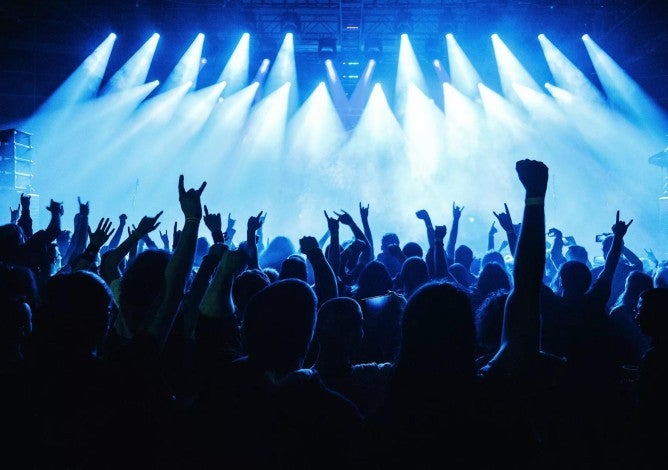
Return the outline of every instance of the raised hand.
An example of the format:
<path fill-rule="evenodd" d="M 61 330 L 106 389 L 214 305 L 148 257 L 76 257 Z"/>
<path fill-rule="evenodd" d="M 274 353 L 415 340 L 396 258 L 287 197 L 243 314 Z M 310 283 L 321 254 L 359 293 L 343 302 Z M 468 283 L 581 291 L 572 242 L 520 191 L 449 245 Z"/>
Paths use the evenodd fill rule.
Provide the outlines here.
<path fill-rule="evenodd" d="M 658 266 L 659 264 L 659 262 L 654 253 L 652 249 L 644 249 L 645 252 L 649 260 L 654 266 Z"/>
<path fill-rule="evenodd" d="M 508 207 L 506 203 L 504 203 L 505 212 L 497 213 L 493 211 L 494 216 L 496 217 L 504 231 L 509 232 L 514 232 L 514 227 L 510 213 Z"/>
<path fill-rule="evenodd" d="M 120 214 L 119 217 L 119 223 L 123 225 L 126 223 L 127 219 L 127 215 L 125 214 Z"/>
<path fill-rule="evenodd" d="M 173 251 L 176 247 L 178 243 L 178 241 L 181 235 L 181 230 L 178 230 L 178 223 L 176 222 L 175 221 L 173 229 L 172 246 Z"/>
<path fill-rule="evenodd" d="M 247 230 L 250 232 L 255 232 L 261 228 L 262 224 L 262 215 L 263 211 L 261 211 L 257 216 L 253 216 L 249 217 L 247 224 Z"/>
<path fill-rule="evenodd" d="M 318 242 L 316 238 L 311 236 L 305 236 L 299 239 L 299 243 L 300 247 L 300 251 L 305 254 L 315 249 L 320 249 Z"/>
<path fill-rule="evenodd" d="M 339 229 L 339 220 L 340 219 L 336 218 L 329 217 L 326 211 L 323 211 L 326 218 L 327 222 L 328 229 L 330 233 L 338 233 Z"/>
<path fill-rule="evenodd" d="M 199 189 L 195 189 L 191 188 L 186 191 L 184 185 L 184 176 L 180 174 L 178 184 L 179 202 L 183 213 L 186 219 L 194 219 L 201 220 L 202 214 L 201 195 L 207 184 L 206 181 L 202 183 Z"/>
<path fill-rule="evenodd" d="M 341 214 L 338 213 L 334 211 L 334 214 L 338 217 L 338 221 L 343 224 L 349 226 L 353 226 L 354 222 L 351 215 L 346 212 L 347 211 L 341 210 Z"/>
<path fill-rule="evenodd" d="M 99 249 L 105 244 L 112 235 L 116 229 L 112 229 L 112 224 L 108 218 L 102 218 L 98 224 L 96 229 L 93 233 L 88 225 L 89 244 Z"/>
<path fill-rule="evenodd" d="M 361 202 L 360 201 L 359 206 L 360 216 L 362 220 L 364 220 L 368 219 L 369 213 L 369 206 L 367 203 L 366 207 L 362 206 Z"/>
<path fill-rule="evenodd" d="M 227 224 L 227 229 L 228 231 L 233 229 L 236 221 L 236 219 L 232 219 L 231 217 L 231 213 L 228 213 Z"/>
<path fill-rule="evenodd" d="M 206 226 L 212 233 L 218 231 L 222 231 L 222 219 L 220 213 L 209 213 L 208 208 L 205 204 L 204 206 L 204 215 L 203 220 Z"/>
<path fill-rule="evenodd" d="M 460 207 L 455 205 L 455 203 L 454 201 L 452 205 L 453 219 L 458 220 L 459 220 L 464 209 L 464 205 Z"/>
<path fill-rule="evenodd" d="M 80 197 L 77 197 L 78 202 L 79 206 L 79 214 L 86 216 L 89 215 L 90 208 L 88 200 L 86 203 L 82 203 Z"/>
<path fill-rule="evenodd" d="M 419 210 L 415 213 L 415 214 L 418 219 L 425 221 L 429 221 L 430 219 L 430 217 L 427 211 L 423 209 Z"/>
<path fill-rule="evenodd" d="M 28 210 L 30 205 L 31 196 L 29 195 L 25 195 L 23 192 L 20 197 L 20 205 L 24 210 Z"/>
<path fill-rule="evenodd" d="M 64 214 L 64 210 L 63 203 L 57 202 L 52 199 L 51 198 L 49 206 L 48 205 L 46 209 L 54 215 L 58 215 L 62 216 Z"/>
<path fill-rule="evenodd" d="M 9 207 L 10 211 L 10 219 L 11 223 L 15 223 L 18 221 L 20 213 L 21 207 L 20 203 L 14 211 L 11 206 Z"/>
<path fill-rule="evenodd" d="M 229 251 L 229 247 L 226 244 L 222 243 L 213 243 L 209 248 L 208 254 L 213 256 L 220 260 L 227 251 Z"/>
<path fill-rule="evenodd" d="M 436 225 L 434 228 L 434 236 L 436 241 L 440 241 L 442 242 L 445 237 L 447 233 L 447 227 L 444 225 Z"/>
<path fill-rule="evenodd" d="M 612 231 L 615 236 L 622 238 L 627 233 L 628 227 L 632 224 L 633 220 L 632 218 L 627 224 L 623 221 L 619 219 L 619 209 L 616 213 L 616 222 L 612 227 Z"/>
<path fill-rule="evenodd" d="M 548 236 L 553 237 L 561 238 L 562 236 L 562 232 L 556 228 L 550 228 L 547 233 Z"/>
<path fill-rule="evenodd" d="M 135 230 L 138 232 L 139 238 L 143 238 L 145 236 L 149 233 L 155 230 L 161 223 L 157 221 L 164 211 L 161 211 L 154 216 L 155 217 L 144 216 L 140 221 L 138 225 Z"/>
<path fill-rule="evenodd" d="M 497 233 L 498 231 L 498 230 L 495 226 L 495 221 L 493 221 L 488 234 L 489 235 L 491 236 Z"/>
<path fill-rule="evenodd" d="M 163 234 L 162 231 L 159 231 L 159 235 L 163 244 L 163 245 L 168 251 L 170 244 L 169 246 L 169 241 L 168 232 L 166 229 Z"/>
<path fill-rule="evenodd" d="M 516 161 L 516 171 L 520 180 L 526 191 L 527 197 L 544 197 L 546 192 L 548 179 L 548 168 L 543 162 L 527 159 Z"/>

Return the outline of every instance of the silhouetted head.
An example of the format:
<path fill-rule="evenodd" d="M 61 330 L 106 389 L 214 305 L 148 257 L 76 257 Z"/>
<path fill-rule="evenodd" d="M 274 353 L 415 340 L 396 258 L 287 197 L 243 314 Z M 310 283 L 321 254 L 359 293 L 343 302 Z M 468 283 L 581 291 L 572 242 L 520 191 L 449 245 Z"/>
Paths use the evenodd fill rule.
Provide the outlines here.
<path fill-rule="evenodd" d="M 632 307 L 636 307 L 640 293 L 653 287 L 653 281 L 651 276 L 641 271 L 633 271 L 627 276 L 624 290 L 620 295 L 616 305 L 626 305 Z"/>
<path fill-rule="evenodd" d="M 494 250 L 490 250 L 484 254 L 481 263 L 482 267 L 492 262 L 496 263 L 501 266 L 505 268 L 505 260 L 503 256 L 500 252 Z"/>
<path fill-rule="evenodd" d="M 399 236 L 395 233 L 386 233 L 382 236 L 381 241 L 381 250 L 384 251 L 390 246 L 393 245 L 400 245 Z"/>
<path fill-rule="evenodd" d="M 6 224 L 0 226 L 0 262 L 16 263 L 19 259 L 19 247 L 25 243 L 26 239 L 23 230 L 17 224 Z"/>
<path fill-rule="evenodd" d="M 251 269 L 243 272 L 234 279 L 232 290 L 232 295 L 235 306 L 237 309 L 237 316 L 242 323 L 245 312 L 245 309 L 250 299 L 254 295 L 261 290 L 272 283 L 267 276 L 262 270 L 256 269 Z"/>
<path fill-rule="evenodd" d="M 403 254 L 408 258 L 415 256 L 421 258 L 424 256 L 423 249 L 418 243 L 414 242 L 407 242 L 402 249 Z"/>
<path fill-rule="evenodd" d="M 209 252 L 210 244 L 206 237 L 199 237 L 197 240 L 194 261 L 194 266 L 200 266 L 202 260 L 204 256 Z"/>
<path fill-rule="evenodd" d="M 466 267 L 459 263 L 453 263 L 448 269 L 452 277 L 462 286 L 468 288 L 470 284 L 471 280 L 471 276 Z"/>
<path fill-rule="evenodd" d="M 273 268 L 267 267 L 266 267 L 262 269 L 263 273 L 267 276 L 271 284 L 272 283 L 279 279 L 279 271 Z"/>
<path fill-rule="evenodd" d="M 585 264 L 589 262 L 588 254 L 587 250 L 583 247 L 579 245 L 572 245 L 567 248 L 565 255 L 565 258 L 570 261 L 579 261 Z"/>
<path fill-rule="evenodd" d="M 467 245 L 461 245 L 456 248 L 454 262 L 459 263 L 464 266 L 469 271 L 473 258 L 473 251 Z"/>
<path fill-rule="evenodd" d="M 429 280 L 428 268 L 426 262 L 420 257 L 414 256 L 406 259 L 403 264 L 400 276 L 404 289 L 404 294 L 407 299 L 414 291 Z"/>
<path fill-rule="evenodd" d="M 653 279 L 653 283 L 654 287 L 668 287 L 668 265 L 665 265 L 658 268 L 655 273 Z"/>
<path fill-rule="evenodd" d="M 357 284 L 355 295 L 357 299 L 361 299 L 385 294 L 393 287 L 392 279 L 386 266 L 377 260 L 373 260 L 364 267 L 360 273 Z"/>
<path fill-rule="evenodd" d="M 278 280 L 260 291 L 250 299 L 246 309 L 245 319 L 242 328 L 246 348 L 249 358 L 262 367 L 268 369 L 283 372 L 288 372 L 301 367 L 312 336 L 316 319 L 316 297 L 312 288 L 303 281 L 295 279 Z"/>
<path fill-rule="evenodd" d="M 139 329 L 146 319 L 149 312 L 156 309 L 165 289 L 165 271 L 171 256 L 169 252 L 162 250 L 146 250 L 139 254 L 129 262 L 120 283 L 119 306 L 127 325 L 133 333 Z"/>
<path fill-rule="evenodd" d="M 103 280 L 97 275 L 87 271 L 79 271 L 69 274 L 58 274 L 50 278 L 46 285 L 43 296 L 43 308 L 47 331 L 48 344 L 63 352 L 67 351 L 80 355 L 87 356 L 95 353 L 97 347 L 107 334 L 109 323 L 109 310 L 112 299 L 111 291 Z"/>
<path fill-rule="evenodd" d="M 348 297 L 337 297 L 324 302 L 318 311 L 317 321 L 315 331 L 315 337 L 319 341 L 321 348 L 333 347 L 351 353 L 361 342 L 363 335 L 363 317 L 361 308 L 357 301 Z"/>
<path fill-rule="evenodd" d="M 18 347 L 28 338 L 32 331 L 32 313 L 35 309 L 37 297 L 37 287 L 33 272 L 26 267 L 10 265 L 0 262 L 0 353 L 12 350 L 18 353 Z"/>
<path fill-rule="evenodd" d="M 481 354 L 492 354 L 496 352 L 500 345 L 504 314 L 506 300 L 508 296 L 508 291 L 504 289 L 500 289 L 488 294 L 476 311 L 476 321 L 477 341 Z"/>
<path fill-rule="evenodd" d="M 591 272 L 587 266 L 583 263 L 578 261 L 567 261 L 560 267 L 558 276 L 562 291 L 564 296 L 579 296 L 584 294 L 590 287 L 592 279 Z"/>
<path fill-rule="evenodd" d="M 474 372 L 475 329 L 472 310 L 468 296 L 463 290 L 449 283 L 431 282 L 420 287 L 409 300 L 404 310 L 401 348 L 397 367 L 404 368 L 420 373 L 433 374 L 450 374 L 471 376 Z"/>
<path fill-rule="evenodd" d="M 495 262 L 491 262 L 484 265 L 478 277 L 476 285 L 476 290 L 480 297 L 485 297 L 492 292 L 501 289 L 509 291 L 511 286 L 509 276 L 505 268 Z"/>
<path fill-rule="evenodd" d="M 664 342 L 668 339 L 668 299 L 668 288 L 663 287 L 661 288 L 651 288 L 641 293 L 638 301 L 636 319 L 643 333 L 651 338 L 656 343 L 657 341 Z"/>
<path fill-rule="evenodd" d="M 297 254 L 293 254 L 283 261 L 279 273 L 279 278 L 280 280 L 292 278 L 299 279 L 305 282 L 307 281 L 307 269 L 306 262 L 303 257 Z"/>
<path fill-rule="evenodd" d="M 259 255 L 259 262 L 260 266 L 273 268 L 279 271 L 281 267 L 282 262 L 291 255 L 297 253 L 294 245 L 290 239 L 284 236 L 277 236 L 271 240 L 265 249 Z"/>

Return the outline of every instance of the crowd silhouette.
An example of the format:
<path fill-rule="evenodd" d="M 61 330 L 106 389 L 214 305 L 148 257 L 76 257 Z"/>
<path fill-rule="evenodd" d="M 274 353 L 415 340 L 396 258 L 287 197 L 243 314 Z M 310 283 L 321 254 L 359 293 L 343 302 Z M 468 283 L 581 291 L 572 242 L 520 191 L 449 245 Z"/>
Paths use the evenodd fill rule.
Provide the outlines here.
<path fill-rule="evenodd" d="M 668 425 L 668 263 L 646 250 L 648 265 L 623 242 L 632 224 L 611 213 L 611 233 L 600 242 L 605 262 L 597 266 L 587 251 L 546 224 L 544 206 L 549 170 L 541 161 L 526 159 L 516 161 L 518 182 L 526 192 L 522 220 L 515 224 L 508 209 L 490 212 L 491 223 L 486 251 L 456 243 L 464 206 L 453 203 L 451 224 L 434 223 L 426 210 L 406 215 L 424 222 L 428 245 L 400 239 L 401 226 L 394 233 L 373 234 L 369 205 L 359 204 L 360 226 L 348 211 L 324 212 L 323 237 L 306 234 L 297 241 L 277 234 L 265 243 L 263 211 L 247 218 L 245 238 L 235 241 L 235 220 L 228 213 L 227 222 L 201 202 L 207 183 L 188 189 L 181 175 L 173 195 L 183 215 L 170 232 L 160 230 L 162 212 L 145 216 L 135 225 L 124 215 L 89 222 L 90 203 L 80 201 L 71 230 L 65 227 L 63 203 L 49 201 L 50 220 L 46 228 L 32 227 L 30 197 L 22 194 L 7 223 L 0 227 L 0 323 L 5 461 L 13 468 L 65 469 L 126 467 L 193 468 L 243 464 L 244 468 L 386 468 L 394 466 L 473 468 L 662 468 Z M 499 246 L 495 238 L 498 225 L 506 236 Z M 341 224 L 348 227 L 352 236 L 342 235 Z M 500 253 L 508 247 L 510 259 Z"/>

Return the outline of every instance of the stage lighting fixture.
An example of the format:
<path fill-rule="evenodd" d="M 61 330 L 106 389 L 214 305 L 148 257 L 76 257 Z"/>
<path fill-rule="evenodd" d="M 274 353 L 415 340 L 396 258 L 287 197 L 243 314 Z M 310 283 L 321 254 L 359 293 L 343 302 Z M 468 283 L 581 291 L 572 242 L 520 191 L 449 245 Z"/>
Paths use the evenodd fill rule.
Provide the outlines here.
<path fill-rule="evenodd" d="M 381 40 L 377 38 L 367 38 L 364 43 L 364 49 L 365 57 L 370 60 L 374 60 L 378 62 L 382 59 L 383 48 Z"/>
<path fill-rule="evenodd" d="M 332 37 L 327 37 L 319 39 L 318 44 L 318 53 L 320 58 L 326 60 L 333 60 L 335 56 L 337 51 L 336 38 Z"/>
<path fill-rule="evenodd" d="M 412 14 L 408 11 L 400 11 L 396 17 L 394 26 L 397 33 L 404 34 L 411 33 L 413 29 L 413 23 Z"/>
<path fill-rule="evenodd" d="M 281 27 L 283 31 L 287 33 L 291 33 L 295 34 L 300 32 L 301 23 L 299 15 L 294 11 L 285 11 L 281 16 Z"/>

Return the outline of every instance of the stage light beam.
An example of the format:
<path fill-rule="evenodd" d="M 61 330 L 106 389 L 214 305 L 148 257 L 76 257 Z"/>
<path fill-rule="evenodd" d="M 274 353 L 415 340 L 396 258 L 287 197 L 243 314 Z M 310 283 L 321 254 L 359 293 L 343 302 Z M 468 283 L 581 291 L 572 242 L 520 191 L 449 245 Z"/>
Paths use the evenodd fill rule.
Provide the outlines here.
<path fill-rule="evenodd" d="M 470 98 L 475 99 L 479 98 L 478 84 L 482 82 L 478 73 L 466 55 L 457 42 L 453 34 L 447 33 L 446 38 L 450 75 L 452 79 L 452 85 L 462 93 Z"/>
<path fill-rule="evenodd" d="M 223 97 L 229 96 L 246 87 L 248 83 L 249 71 L 249 55 L 250 33 L 244 33 L 235 48 L 232 54 L 226 64 L 218 80 L 219 82 L 224 81 L 228 84 L 223 91 Z"/>
<path fill-rule="evenodd" d="M 180 86 L 185 83 L 190 82 L 193 89 L 195 88 L 197 79 L 201 65 L 201 56 L 205 37 L 203 33 L 199 33 L 183 55 L 166 80 L 162 87 L 162 92 L 167 91 Z"/>
<path fill-rule="evenodd" d="M 160 38 L 159 33 L 154 33 L 133 55 L 109 80 L 103 89 L 102 94 L 112 93 L 120 90 L 124 90 L 139 86 L 145 82 L 150 67 Z"/>

